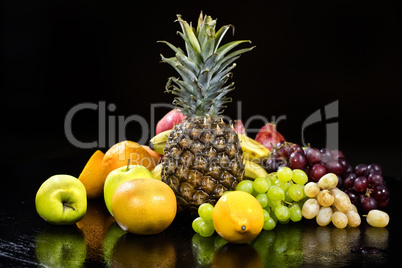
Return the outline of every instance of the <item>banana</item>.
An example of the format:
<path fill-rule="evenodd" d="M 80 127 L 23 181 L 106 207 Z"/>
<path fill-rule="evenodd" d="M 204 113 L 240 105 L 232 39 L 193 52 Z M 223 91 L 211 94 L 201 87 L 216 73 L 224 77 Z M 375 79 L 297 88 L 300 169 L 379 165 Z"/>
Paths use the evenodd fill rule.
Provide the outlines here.
<path fill-rule="evenodd" d="M 149 143 L 149 147 L 153 150 L 161 154 L 163 154 L 163 151 L 168 138 L 172 130 L 167 130 L 158 134 L 151 139 Z"/>
<path fill-rule="evenodd" d="M 254 162 L 248 160 L 244 160 L 245 168 L 245 177 L 246 177 L 253 180 L 259 177 L 268 177 L 268 174 L 262 166 Z"/>
<path fill-rule="evenodd" d="M 156 165 L 151 171 L 151 173 L 154 179 L 161 180 L 162 164 L 161 162 L 160 164 Z"/>
<path fill-rule="evenodd" d="M 253 139 L 241 134 L 238 134 L 238 135 L 240 142 L 241 147 L 243 151 L 243 155 L 244 159 L 255 162 L 260 163 L 261 159 L 265 158 L 269 156 L 270 152 L 266 147 Z"/>

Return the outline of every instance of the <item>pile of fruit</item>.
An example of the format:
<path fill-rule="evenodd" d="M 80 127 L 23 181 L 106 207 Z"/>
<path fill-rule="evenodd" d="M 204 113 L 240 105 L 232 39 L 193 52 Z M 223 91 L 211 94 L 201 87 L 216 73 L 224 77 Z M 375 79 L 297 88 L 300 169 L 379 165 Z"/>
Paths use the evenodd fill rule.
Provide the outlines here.
<path fill-rule="evenodd" d="M 44 219 L 50 223 L 58 225 L 77 224 L 87 214 L 87 199 L 103 198 L 106 208 L 123 230 L 137 234 L 154 234 L 162 232 L 172 223 L 176 215 L 177 208 L 176 197 L 173 191 L 164 183 L 160 181 L 155 167 L 161 156 L 146 146 L 142 146 L 135 142 L 129 141 L 123 141 L 112 146 L 105 154 L 98 150 L 92 155 L 78 178 L 68 175 L 55 175 L 45 181 L 38 190 L 35 201 L 37 212 Z"/>
<path fill-rule="evenodd" d="M 104 154 L 97 150 L 90 159 L 78 179 L 67 175 L 57 175 L 44 182 L 36 195 L 36 207 L 40 216 L 53 224 L 74 224 L 85 215 L 87 198 L 104 198 L 107 209 L 122 229 L 135 234 L 155 234 L 164 231 L 179 213 L 193 218 L 192 227 L 201 237 L 209 237 L 216 231 L 222 238 L 231 243 L 248 243 L 259 235 L 262 230 L 273 230 L 277 224 L 315 219 L 318 225 L 323 226 L 332 223 L 336 228 L 357 227 L 361 222 L 361 216 L 366 217 L 368 224 L 378 227 L 386 227 L 389 221 L 388 214 L 380 210 L 387 207 L 390 195 L 382 176 L 381 167 L 376 164 L 351 166 L 341 151 L 300 146 L 287 140 L 269 123 L 262 127 L 255 139 L 248 137 L 241 121 L 237 120 L 234 125 L 221 115 L 226 103 L 230 102 L 227 93 L 234 89 L 233 84 L 226 85 L 236 61 L 243 53 L 251 51 L 253 47 L 232 50 L 250 40 L 233 41 L 221 46 L 221 41 L 232 25 L 226 25 L 215 31 L 216 20 L 201 13 L 196 28 L 177 15 L 182 30 L 179 34 L 185 42 L 185 51 L 163 40 L 175 53 L 174 57 L 167 58 L 162 55 L 162 61 L 172 66 L 179 73 L 180 78 L 170 77 L 166 86 L 166 91 L 175 95 L 174 103 L 177 108 L 168 113 L 158 122 L 155 135 L 150 141 L 149 147 L 130 141 L 121 142 L 113 146 Z"/>

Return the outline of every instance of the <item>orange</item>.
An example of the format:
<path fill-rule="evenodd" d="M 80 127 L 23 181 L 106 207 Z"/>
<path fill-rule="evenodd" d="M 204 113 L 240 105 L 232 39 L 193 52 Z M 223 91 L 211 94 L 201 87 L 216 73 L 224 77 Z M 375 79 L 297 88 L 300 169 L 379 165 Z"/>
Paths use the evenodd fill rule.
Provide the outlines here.
<path fill-rule="evenodd" d="M 213 210 L 213 222 L 216 232 L 223 238 L 229 242 L 237 244 L 247 243 L 254 239 L 262 230 L 264 222 L 264 217 L 262 207 L 255 197 L 248 193 L 241 191 L 234 191 L 226 194 L 221 197 L 216 204 Z"/>
<path fill-rule="evenodd" d="M 136 234 L 147 235 L 160 233 L 168 227 L 174 220 L 177 210 L 176 196 L 173 191 L 168 185 L 161 181 L 150 178 L 141 178 L 128 181 L 120 185 L 115 191 L 112 197 L 111 208 L 116 221 L 123 230 Z"/>
<path fill-rule="evenodd" d="M 120 167 L 124 166 L 128 164 L 128 160 L 130 159 L 130 165 L 142 165 L 151 171 L 155 166 L 153 158 L 150 155 L 141 145 L 135 142 L 126 140 L 118 143 L 109 148 L 110 149 L 106 152 L 102 162 L 103 176 L 103 182 L 105 181 L 108 174 L 112 171 Z"/>
<path fill-rule="evenodd" d="M 86 189 L 87 193 L 87 197 L 90 199 L 96 198 L 102 195 L 103 187 L 104 183 L 102 165 L 102 161 L 105 154 L 98 149 L 90 158 L 81 173 L 78 178 L 84 185 Z"/>

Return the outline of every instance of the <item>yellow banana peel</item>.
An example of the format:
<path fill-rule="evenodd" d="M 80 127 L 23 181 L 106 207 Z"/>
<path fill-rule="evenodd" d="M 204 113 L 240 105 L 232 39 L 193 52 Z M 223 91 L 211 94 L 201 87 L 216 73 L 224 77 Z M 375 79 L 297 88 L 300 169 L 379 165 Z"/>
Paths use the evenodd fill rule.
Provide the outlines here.
<path fill-rule="evenodd" d="M 268 148 L 251 138 L 241 134 L 238 134 L 238 135 L 240 142 L 241 147 L 243 151 L 243 158 L 249 161 L 257 162 L 258 163 L 261 159 L 266 158 L 269 156 L 270 152 Z"/>
<path fill-rule="evenodd" d="M 246 177 L 253 180 L 259 177 L 268 177 L 268 174 L 262 166 L 254 162 L 248 160 L 244 160 L 245 168 L 245 177 Z"/>

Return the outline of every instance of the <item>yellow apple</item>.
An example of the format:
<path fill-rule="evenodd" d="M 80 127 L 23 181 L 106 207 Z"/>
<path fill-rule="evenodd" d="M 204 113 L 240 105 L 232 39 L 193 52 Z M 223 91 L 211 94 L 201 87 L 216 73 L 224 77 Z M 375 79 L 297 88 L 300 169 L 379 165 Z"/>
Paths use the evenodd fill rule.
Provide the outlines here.
<path fill-rule="evenodd" d="M 87 198 L 85 186 L 75 177 L 68 175 L 54 175 L 45 181 L 40 187 L 36 195 L 35 202 L 37 212 L 43 219 L 50 223 L 58 225 L 66 225 L 73 224 L 83 218 L 87 210 Z"/>

